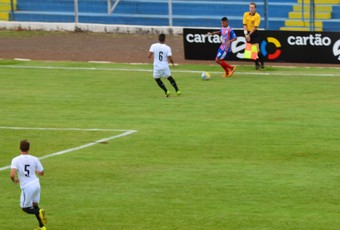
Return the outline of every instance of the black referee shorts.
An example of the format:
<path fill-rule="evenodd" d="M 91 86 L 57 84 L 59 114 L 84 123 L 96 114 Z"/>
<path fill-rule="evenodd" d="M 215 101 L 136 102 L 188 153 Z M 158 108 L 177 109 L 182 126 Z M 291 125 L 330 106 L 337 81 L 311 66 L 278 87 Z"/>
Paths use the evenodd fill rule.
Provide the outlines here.
<path fill-rule="evenodd" d="M 250 36 L 250 43 L 254 44 L 259 43 L 260 39 L 258 30 L 257 30 L 252 34 Z M 249 31 L 248 32 L 249 34 Z"/>

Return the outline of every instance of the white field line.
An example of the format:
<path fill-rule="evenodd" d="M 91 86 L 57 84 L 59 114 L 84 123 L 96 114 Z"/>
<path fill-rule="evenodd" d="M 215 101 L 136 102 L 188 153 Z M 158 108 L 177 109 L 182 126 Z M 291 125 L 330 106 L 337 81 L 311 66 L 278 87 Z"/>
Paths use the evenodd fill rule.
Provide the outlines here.
<path fill-rule="evenodd" d="M 145 69 L 123 68 L 118 68 L 88 67 L 67 67 L 45 66 L 30 66 L 10 65 L 0 65 L 0 68 L 5 68 L 28 69 L 43 69 L 66 70 L 74 70 L 97 71 L 116 71 L 139 72 L 153 72 L 153 70 L 151 69 Z M 236 70 L 237 75 L 250 75 L 273 76 L 292 76 L 292 73 L 287 72 L 285 73 L 259 71 L 245 72 L 237 72 Z M 338 74 L 317 73 L 313 74 L 309 73 L 308 74 L 304 73 L 294 73 L 294 76 L 312 76 L 335 77 L 340 77 L 340 73 Z M 180 70 L 172 69 L 171 71 L 175 73 L 202 73 L 202 71 L 184 70 Z M 222 74 L 222 71 L 218 72 L 211 71 L 210 73 L 215 74 Z M 302 67 L 307 69 L 311 67 L 309 67 Z M 332 69 L 339 69 L 337 68 L 333 68 L 332 66 Z M 286 67 L 284 68 L 288 68 L 290 67 Z"/>
<path fill-rule="evenodd" d="M 52 130 L 52 131 L 56 130 L 61 131 L 63 130 L 68 131 L 123 131 L 123 133 L 105 138 L 79 146 L 75 147 L 49 154 L 39 157 L 39 159 L 44 159 L 55 156 L 60 155 L 78 150 L 90 147 L 99 143 L 122 137 L 127 136 L 136 132 L 138 131 L 136 130 L 127 130 L 107 129 L 88 129 L 68 128 L 64 128 L 66 129 L 60 128 L 32 128 L 12 127 L 5 127 L 1 126 L 0 129 L 29 130 Z M 8 166 L 0 167 L 0 171 L 2 171 L 10 168 L 10 165 L 6 165 Z"/>
<path fill-rule="evenodd" d="M 55 131 L 99 131 L 106 132 L 113 131 L 117 131 L 122 132 L 129 131 L 131 130 L 115 129 L 103 129 L 93 128 L 89 129 L 85 128 L 48 128 L 30 127 L 14 127 L 0 126 L 0 129 L 20 130 L 30 130 Z"/>

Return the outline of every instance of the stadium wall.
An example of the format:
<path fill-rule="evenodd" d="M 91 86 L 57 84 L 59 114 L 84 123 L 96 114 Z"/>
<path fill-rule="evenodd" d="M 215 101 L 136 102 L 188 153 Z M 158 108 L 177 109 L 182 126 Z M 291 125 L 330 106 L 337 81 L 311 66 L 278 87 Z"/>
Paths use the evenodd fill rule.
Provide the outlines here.
<path fill-rule="evenodd" d="M 56 23 L 34 22 L 0 22 L 0 29 L 5 30 L 22 30 L 45 31 L 66 31 L 71 32 L 82 31 L 87 32 L 110 33 L 128 33 L 157 34 L 161 33 L 170 34 L 174 34 L 179 35 L 183 33 L 183 27 L 152 26 L 140 26 L 118 25 L 95 24 L 77 23 Z"/>
<path fill-rule="evenodd" d="M 263 31 L 263 36 L 265 36 L 261 42 L 261 51 L 267 53 L 267 61 L 317 63 L 329 63 L 340 64 L 340 44 L 339 33 L 335 32 L 305 32 L 283 31 Z M 153 26 L 136 26 L 116 25 L 94 24 L 70 23 L 53 23 L 31 22 L 0 22 L 0 29 L 4 30 L 29 30 L 52 31 L 65 31 L 74 32 L 78 31 L 104 33 L 122 33 L 156 34 L 163 33 L 167 34 L 184 35 L 184 40 L 185 58 L 195 60 L 210 60 L 214 57 L 215 53 L 211 47 L 213 45 L 219 47 L 219 39 L 215 39 L 212 45 L 210 41 L 202 38 L 202 34 L 205 34 L 212 29 L 200 28 L 191 29 L 179 27 Z M 240 41 L 244 38 L 242 30 L 235 30 Z M 231 59 L 236 60 L 241 59 L 236 57 L 237 53 L 233 52 Z M 292 39 L 297 43 L 298 39 L 301 39 L 300 44 L 290 44 Z M 209 46 L 209 51 L 204 50 L 207 45 Z M 240 51 L 241 46 L 234 49 Z M 199 54 L 204 54 L 204 57 L 199 56 Z M 202 52 L 195 52 L 200 49 Z"/>

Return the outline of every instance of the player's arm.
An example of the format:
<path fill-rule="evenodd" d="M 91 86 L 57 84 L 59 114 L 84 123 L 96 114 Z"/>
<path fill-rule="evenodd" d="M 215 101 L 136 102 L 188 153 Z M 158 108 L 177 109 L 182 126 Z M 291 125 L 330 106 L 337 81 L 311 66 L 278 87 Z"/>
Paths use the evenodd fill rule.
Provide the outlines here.
<path fill-rule="evenodd" d="M 237 40 L 237 38 L 234 38 L 228 41 L 229 45 L 233 42 Z"/>
<path fill-rule="evenodd" d="M 152 58 L 153 54 L 153 52 L 149 52 L 148 57 L 150 60 Z"/>
<path fill-rule="evenodd" d="M 235 32 L 233 31 L 235 30 L 231 30 L 230 35 L 230 40 L 228 41 L 229 45 L 233 42 L 237 40 L 237 37 Z"/>
<path fill-rule="evenodd" d="M 10 177 L 13 182 L 13 183 L 17 184 L 19 181 L 18 177 L 17 179 L 16 176 L 16 169 L 12 168 L 10 172 Z"/>
<path fill-rule="evenodd" d="M 36 157 L 36 162 L 35 173 L 39 175 L 40 176 L 44 176 L 45 174 L 44 169 L 39 159 L 37 158 Z"/>
<path fill-rule="evenodd" d="M 41 176 L 44 176 L 45 174 L 44 170 L 42 171 L 38 172 L 40 171 L 36 171 L 37 174 Z"/>
<path fill-rule="evenodd" d="M 247 36 L 248 34 L 247 25 L 245 24 L 243 25 L 244 31 L 244 35 Z"/>
<path fill-rule="evenodd" d="M 153 57 L 155 49 L 155 44 L 152 44 L 149 49 L 148 58 L 149 59 L 151 59 Z"/>
<path fill-rule="evenodd" d="M 244 25 L 244 34 L 247 42 L 248 41 L 249 42 L 250 41 L 250 37 L 257 29 L 257 28 L 255 25 L 248 33 L 247 28 L 247 27 L 248 26 Z"/>
<path fill-rule="evenodd" d="M 205 35 L 211 36 L 210 35 L 218 34 L 219 36 L 221 34 L 220 31 L 214 31 L 213 32 L 209 32 Z"/>
<path fill-rule="evenodd" d="M 249 12 L 245 12 L 243 16 L 243 23 L 244 35 L 246 36 L 248 34 L 247 25 L 247 19 L 246 21 L 247 17 L 247 14 L 248 16 Z"/>
<path fill-rule="evenodd" d="M 232 42 L 237 40 L 236 36 L 235 38 L 233 38 L 227 41 L 226 46 L 228 48 L 229 48 Z"/>
<path fill-rule="evenodd" d="M 174 68 L 174 62 L 172 56 L 168 56 L 168 59 L 169 61 L 172 65 Z"/>
<path fill-rule="evenodd" d="M 249 33 L 248 36 L 252 36 L 250 35 L 253 34 L 257 29 L 257 27 L 255 25 Z"/>

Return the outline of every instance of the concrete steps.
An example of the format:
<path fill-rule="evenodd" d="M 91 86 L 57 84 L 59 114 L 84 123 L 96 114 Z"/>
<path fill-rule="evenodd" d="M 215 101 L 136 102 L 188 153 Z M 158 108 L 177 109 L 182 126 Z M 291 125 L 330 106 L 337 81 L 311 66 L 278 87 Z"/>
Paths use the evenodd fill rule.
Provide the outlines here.
<path fill-rule="evenodd" d="M 11 0 L 0 0 L 0 20 L 3 21 L 9 21 L 10 15 L 9 13 L 12 9 L 11 4 Z M 17 0 L 13 0 L 13 9 L 16 10 L 17 8 Z"/>
<path fill-rule="evenodd" d="M 288 13 L 288 18 L 285 22 L 284 27 L 280 27 L 280 30 L 307 31 L 311 30 L 310 29 L 310 19 L 311 17 L 310 12 L 311 8 L 310 4 L 310 0 L 297 0 L 297 4 L 293 5 L 293 11 Z M 331 20 L 333 15 L 333 10 L 334 6 L 340 4 L 340 0 L 315 0 L 315 10 L 314 14 L 315 24 L 315 31 L 324 31 L 324 22 Z M 337 30 L 340 31 L 340 23 Z M 326 27 L 328 31 L 329 27 Z"/>

